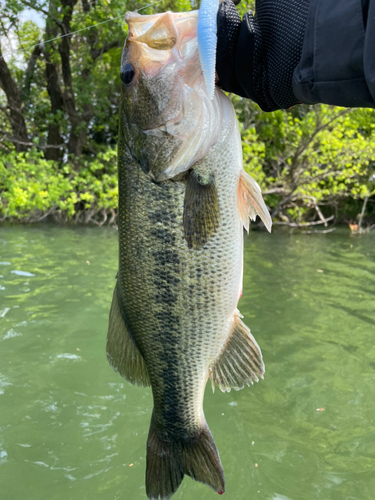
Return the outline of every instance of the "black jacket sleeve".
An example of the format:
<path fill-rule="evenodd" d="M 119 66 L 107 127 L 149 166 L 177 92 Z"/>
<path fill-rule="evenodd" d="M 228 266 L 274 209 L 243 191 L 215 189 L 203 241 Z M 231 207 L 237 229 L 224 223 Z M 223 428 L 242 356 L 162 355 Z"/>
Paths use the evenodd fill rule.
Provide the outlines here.
<path fill-rule="evenodd" d="M 241 20 L 231 0 L 224 0 L 219 9 L 218 18 L 218 33 L 217 70 L 219 82 L 223 89 L 254 100 L 266 111 L 290 107 L 299 102 L 311 104 L 322 103 L 351 107 L 375 107 L 375 7 L 375 0 L 256 0 L 256 14 L 249 12 Z"/>
<path fill-rule="evenodd" d="M 375 107 L 375 100 L 375 0 L 311 0 L 301 59 L 293 74 L 293 91 L 297 98 L 303 102 L 311 104 L 318 103 L 323 103 L 347 107 Z"/>
<path fill-rule="evenodd" d="M 256 13 L 248 12 L 241 21 L 239 16 L 231 0 L 224 0 L 220 6 L 218 14 L 218 29 L 217 70 L 219 82 L 223 89 L 251 99 L 259 104 L 262 109 L 266 111 L 290 107 L 299 101 L 294 95 L 291 82 L 294 69 L 297 65 L 300 59 L 309 5 L 309 0 L 256 0 Z"/>

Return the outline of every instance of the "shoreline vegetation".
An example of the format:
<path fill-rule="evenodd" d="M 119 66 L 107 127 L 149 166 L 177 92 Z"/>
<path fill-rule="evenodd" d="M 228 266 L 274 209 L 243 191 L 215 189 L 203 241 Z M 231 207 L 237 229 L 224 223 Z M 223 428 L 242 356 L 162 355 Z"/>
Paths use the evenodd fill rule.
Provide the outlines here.
<path fill-rule="evenodd" d="M 79 223 L 100 225 L 116 223 L 118 188 L 117 183 L 116 148 L 109 148 L 106 152 L 98 154 L 96 158 L 88 160 L 81 159 L 79 166 L 69 163 L 64 164 L 51 160 L 46 160 L 41 152 L 35 149 L 25 152 L 12 152 L 7 155 L 0 156 L 0 222 L 8 221 L 13 222 L 28 223 L 39 222 L 46 219 L 53 220 L 59 223 Z"/>
<path fill-rule="evenodd" d="M 113 0 L 99 3 L 89 0 L 8 0 L 2 10 L 0 35 L 0 222 L 30 223 L 48 219 L 62 223 L 115 224 L 118 194 L 116 156 L 118 109 L 121 86 L 119 71 L 122 46 L 128 28 L 120 18 L 124 11 L 139 8 L 139 2 Z M 275 225 L 306 232 L 331 232 L 338 223 L 348 224 L 352 232 L 362 233 L 375 228 L 375 112 L 369 109 L 345 109 L 322 105 L 312 106 L 299 105 L 289 110 L 264 113 L 251 101 L 231 96 L 239 120 L 242 137 L 244 168 L 259 183 Z M 189 10 L 198 6 L 185 0 L 166 0 L 141 12 L 147 14 L 169 10 Z M 43 21 L 43 28 L 22 16 L 27 8 Z M 242 2 L 239 7 L 243 14 L 252 5 Z M 262 225 L 253 223 L 252 228 Z"/>

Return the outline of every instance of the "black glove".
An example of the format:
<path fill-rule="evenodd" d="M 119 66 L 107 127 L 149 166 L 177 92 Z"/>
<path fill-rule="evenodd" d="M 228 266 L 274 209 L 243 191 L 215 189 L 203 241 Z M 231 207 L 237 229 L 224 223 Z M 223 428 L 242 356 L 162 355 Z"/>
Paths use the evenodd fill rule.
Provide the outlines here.
<path fill-rule="evenodd" d="M 250 11 L 241 20 L 232 0 L 224 0 L 220 5 L 217 19 L 218 23 L 217 34 L 218 40 L 216 69 L 219 79 L 218 85 L 225 90 L 253 100 L 265 111 L 271 111 L 282 108 L 288 108 L 298 103 L 292 89 L 292 75 L 300 59 L 309 7 L 309 0 L 256 0 L 256 10 L 255 17 Z"/>

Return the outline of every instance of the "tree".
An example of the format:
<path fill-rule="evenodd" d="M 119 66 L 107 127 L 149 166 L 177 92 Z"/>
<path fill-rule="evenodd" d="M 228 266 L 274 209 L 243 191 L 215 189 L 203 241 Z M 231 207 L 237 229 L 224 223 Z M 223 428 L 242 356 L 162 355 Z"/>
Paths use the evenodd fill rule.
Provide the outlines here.
<path fill-rule="evenodd" d="M 33 144 L 45 150 L 47 158 L 57 160 L 66 154 L 79 159 L 83 152 L 94 154 L 97 148 L 92 139 L 100 130 L 101 142 L 112 141 L 117 129 L 116 118 L 116 106 L 119 92 L 118 71 L 120 60 L 121 46 L 125 37 L 124 24 L 118 19 L 110 23 L 105 21 L 121 16 L 127 6 L 117 0 L 103 2 L 98 4 L 93 0 L 48 0 L 44 1 L 12 0 L 4 6 L 1 27 L 1 37 L 15 37 L 20 49 L 17 59 L 4 53 L 0 48 L 0 84 L 5 96 L 1 100 L 0 111 L 5 119 L 1 131 L 3 135 L 2 143 L 12 143 L 20 152 Z M 35 23 L 20 21 L 20 13 L 27 7 L 38 13 L 45 22 L 45 29 L 40 29 Z M 98 125 L 99 120 L 105 123 L 104 127 Z"/>
<path fill-rule="evenodd" d="M 64 210 L 67 190 L 58 203 L 45 195 L 54 172 L 64 172 L 74 185 L 70 199 L 69 217 L 76 211 L 91 209 L 97 214 L 102 208 L 112 210 L 115 204 L 115 153 L 120 87 L 119 72 L 122 46 L 128 29 L 121 18 L 126 10 L 135 10 L 141 6 L 136 0 L 126 0 L 125 4 L 116 0 L 105 0 L 99 4 L 94 0 L 6 0 L 0 21 L 0 172 L 4 179 L 0 185 L 0 212 L 16 214 L 18 206 L 29 217 L 37 206 L 39 218 L 48 199 L 54 210 Z M 264 113 L 252 101 L 232 96 L 241 127 L 245 168 L 260 184 L 276 224 L 298 227 L 328 225 L 339 220 L 358 221 L 359 226 L 375 215 L 374 193 L 375 185 L 375 118 L 373 110 L 348 110 L 326 106 L 297 106 L 287 111 Z M 142 14 L 195 9 L 199 2 L 184 0 L 164 0 L 143 10 Z M 8 167 L 17 158 L 17 152 L 20 165 L 29 164 L 21 193 L 12 185 L 20 175 L 16 166 Z M 43 28 L 30 21 L 22 21 L 22 13 L 28 7 L 44 20 Z M 110 203 L 106 201 L 98 187 L 100 183 L 108 187 Z M 12 52 L 4 48 L 8 37 L 18 48 Z M 98 158 L 103 159 L 108 153 L 110 160 L 98 166 Z M 243 14 L 250 7 L 242 2 L 239 7 Z M 33 152 L 33 147 L 43 153 L 44 158 Z M 43 159 L 54 162 L 53 166 L 45 164 Z M 94 200 L 89 208 L 89 198 Z"/>
<path fill-rule="evenodd" d="M 257 106 L 247 101 L 235 98 L 235 104 L 242 127 L 242 133 L 245 167 L 258 181 L 271 209 L 271 214 L 277 224 L 295 227 L 322 224 L 327 227 L 329 223 L 346 218 L 355 219 L 359 215 L 364 201 L 375 194 L 375 118 L 374 111 L 369 109 L 346 109 L 322 105 L 312 107 L 306 106 L 298 106 L 288 111 L 278 111 L 271 113 L 261 112 Z"/>

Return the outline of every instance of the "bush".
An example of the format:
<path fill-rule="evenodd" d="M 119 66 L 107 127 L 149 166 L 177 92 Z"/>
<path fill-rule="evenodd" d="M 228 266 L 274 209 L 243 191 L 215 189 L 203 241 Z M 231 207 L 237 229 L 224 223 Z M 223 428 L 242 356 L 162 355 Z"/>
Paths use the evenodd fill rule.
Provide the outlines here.
<path fill-rule="evenodd" d="M 91 221 L 100 224 L 106 221 L 107 215 L 111 213 L 111 220 L 113 221 L 117 204 L 118 191 L 116 167 L 116 149 L 110 149 L 98 154 L 94 160 L 86 160 L 82 161 L 78 172 L 69 162 L 63 166 L 58 162 L 45 160 L 42 153 L 34 150 L 22 153 L 12 152 L 8 154 L 0 153 L 0 220 L 7 219 L 25 221 L 37 221 L 51 214 L 55 219 L 65 221 L 74 220 L 87 222 Z"/>
<path fill-rule="evenodd" d="M 352 223 L 358 222 L 360 212 L 366 207 L 361 220 L 374 225 L 375 209 L 375 116 L 372 110 L 355 109 L 347 110 L 326 106 L 298 106 L 289 111 L 261 112 L 258 107 L 249 101 L 234 97 L 233 100 L 239 117 L 242 139 L 244 167 L 255 179 L 261 187 L 275 224 L 304 227 L 311 225 L 333 223 L 345 220 Z M 116 161 L 116 149 L 108 147 L 93 158 L 81 156 L 78 169 L 77 164 L 48 161 L 35 149 L 21 153 L 0 151 L 0 220 L 10 219 L 26 222 L 38 221 L 50 215 L 57 220 L 101 224 L 114 221 L 117 207 L 118 193 Z"/>
<path fill-rule="evenodd" d="M 287 111 L 276 111 L 272 113 L 263 113 L 255 105 L 236 98 L 234 102 L 241 122 L 243 147 L 244 167 L 259 183 L 276 224 L 295 225 L 305 226 L 319 222 L 327 224 L 326 217 L 331 221 L 356 220 L 364 204 L 368 199 L 367 216 L 369 222 L 375 222 L 373 206 L 375 191 L 375 116 L 373 110 L 365 109 L 345 109 L 322 105 L 312 107 L 306 106 L 299 106 Z"/>

